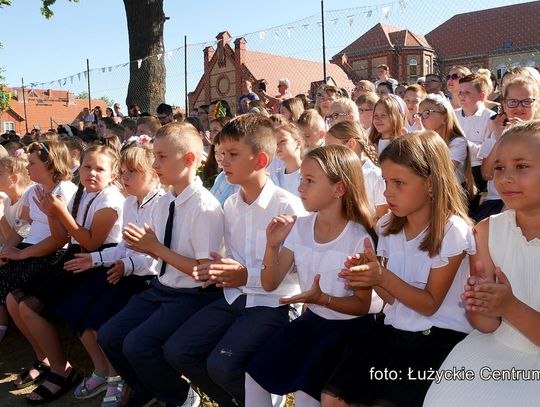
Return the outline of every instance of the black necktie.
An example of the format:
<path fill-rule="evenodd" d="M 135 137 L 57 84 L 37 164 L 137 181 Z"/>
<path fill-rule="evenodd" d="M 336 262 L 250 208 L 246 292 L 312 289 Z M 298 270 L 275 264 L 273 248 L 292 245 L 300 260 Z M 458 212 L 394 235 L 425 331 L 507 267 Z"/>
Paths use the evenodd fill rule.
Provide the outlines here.
<path fill-rule="evenodd" d="M 175 199 L 169 204 L 169 212 L 166 224 L 163 243 L 167 248 L 170 248 L 171 241 L 174 216 L 175 206 Z M 162 276 L 165 272 L 167 263 L 163 259 L 159 275 Z"/>

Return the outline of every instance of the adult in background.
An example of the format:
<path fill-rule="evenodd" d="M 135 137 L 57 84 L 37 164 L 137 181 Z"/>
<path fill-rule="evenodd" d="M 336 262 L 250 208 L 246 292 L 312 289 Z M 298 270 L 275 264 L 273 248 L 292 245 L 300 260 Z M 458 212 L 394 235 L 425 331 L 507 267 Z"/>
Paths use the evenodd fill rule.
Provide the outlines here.
<path fill-rule="evenodd" d="M 444 96 L 442 89 L 443 84 L 442 83 L 442 79 L 439 75 L 433 74 L 430 74 L 426 75 L 425 80 L 423 86 L 427 94 L 438 94 L 442 96 Z"/>
<path fill-rule="evenodd" d="M 162 126 L 163 126 L 174 121 L 173 115 L 173 111 L 172 106 L 169 105 L 164 103 L 161 103 L 156 109 L 157 117 L 159 120 Z"/>
<path fill-rule="evenodd" d="M 279 79 L 278 86 L 278 94 L 272 97 L 273 96 L 268 95 L 264 89 L 261 89 L 260 92 L 264 97 L 264 98 L 268 100 L 267 107 L 271 109 L 273 114 L 276 114 L 280 112 L 280 103 L 285 100 L 293 98 L 292 94 L 289 90 L 290 85 L 290 81 L 286 78 L 281 78 L 283 79 Z"/>
<path fill-rule="evenodd" d="M 238 113 L 241 114 L 247 113 L 249 109 L 249 102 L 253 100 L 258 100 L 259 98 L 257 94 L 252 91 L 252 83 L 248 80 L 244 80 L 242 83 L 242 94 L 239 98 L 238 105 Z"/>
<path fill-rule="evenodd" d="M 377 87 L 380 83 L 385 82 L 391 84 L 393 89 L 390 93 L 394 93 L 393 90 L 397 87 L 398 83 L 398 81 L 390 76 L 390 74 L 389 67 L 385 64 L 381 64 L 377 66 L 377 73 L 378 79 L 375 83 L 375 87 Z"/>
<path fill-rule="evenodd" d="M 113 111 L 114 109 L 115 116 L 117 116 L 121 118 L 124 118 L 125 115 L 121 112 L 121 107 L 119 103 L 115 103 L 113 106 Z"/>

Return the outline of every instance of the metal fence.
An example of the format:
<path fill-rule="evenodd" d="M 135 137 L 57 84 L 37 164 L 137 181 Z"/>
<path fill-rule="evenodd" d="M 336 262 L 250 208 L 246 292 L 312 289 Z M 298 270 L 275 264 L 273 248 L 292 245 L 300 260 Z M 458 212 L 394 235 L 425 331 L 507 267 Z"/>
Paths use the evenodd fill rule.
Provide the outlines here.
<path fill-rule="evenodd" d="M 234 51 L 236 40 L 243 38 L 248 57 L 244 62 L 246 68 L 290 78 L 292 85 L 302 82 L 302 88 L 295 87 L 296 92 L 310 92 L 305 83 L 323 80 L 326 65 L 326 75 L 342 82 L 337 85 L 347 88 L 360 78 L 375 80 L 375 68 L 380 62 L 391 66 L 391 74 L 402 82 L 414 82 L 417 78 L 433 72 L 445 74 L 448 67 L 454 64 L 463 64 L 473 68 L 487 68 L 500 75 L 508 67 L 519 65 L 539 66 L 540 62 L 540 2 L 528 3 L 504 0 L 479 1 L 457 0 L 450 2 L 428 2 L 420 0 L 398 0 L 385 3 L 376 3 L 356 8 L 337 10 L 329 10 L 275 27 L 267 27 L 251 33 L 231 33 L 226 43 Z M 64 90 L 77 94 L 88 91 L 88 78 L 93 99 L 104 97 L 124 105 L 128 86 L 130 65 L 140 67 L 155 58 L 164 60 L 166 68 L 166 103 L 186 108 L 186 91 L 194 92 L 205 71 L 205 49 L 215 52 L 219 47 L 218 40 L 211 38 L 205 43 L 190 44 L 188 33 L 186 48 L 181 37 L 178 47 L 169 49 L 160 54 L 111 66 L 94 67 L 90 60 L 90 70 L 64 74 L 59 78 L 44 81 L 45 78 L 25 78 L 27 88 Z M 214 94 L 201 96 L 196 102 L 200 104 Z M 239 88 L 239 83 L 232 83 L 232 93 Z M 269 83 L 271 94 L 278 83 Z M 327 0 L 323 7 L 329 8 L 332 2 Z M 235 67 L 228 66 L 228 73 L 232 73 Z M 357 40 L 358 47 L 351 46 Z M 21 84 L 10 84 L 15 88 Z"/>

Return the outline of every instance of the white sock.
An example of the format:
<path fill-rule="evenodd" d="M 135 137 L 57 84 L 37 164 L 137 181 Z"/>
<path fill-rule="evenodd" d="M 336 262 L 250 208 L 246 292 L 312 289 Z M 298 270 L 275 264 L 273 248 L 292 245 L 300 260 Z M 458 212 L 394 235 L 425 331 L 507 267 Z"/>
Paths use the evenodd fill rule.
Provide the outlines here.
<path fill-rule="evenodd" d="M 258 384 L 250 375 L 246 373 L 245 380 L 245 407 L 274 407 L 272 399 L 272 395 Z"/>
<path fill-rule="evenodd" d="M 309 395 L 306 393 L 302 391 L 296 391 L 298 392 L 294 392 L 295 406 L 298 407 L 319 407 L 321 406 L 320 402 L 313 398 Z"/>
<path fill-rule="evenodd" d="M 4 339 L 5 335 L 6 335 L 8 326 L 6 325 L 0 325 L 0 342 Z"/>

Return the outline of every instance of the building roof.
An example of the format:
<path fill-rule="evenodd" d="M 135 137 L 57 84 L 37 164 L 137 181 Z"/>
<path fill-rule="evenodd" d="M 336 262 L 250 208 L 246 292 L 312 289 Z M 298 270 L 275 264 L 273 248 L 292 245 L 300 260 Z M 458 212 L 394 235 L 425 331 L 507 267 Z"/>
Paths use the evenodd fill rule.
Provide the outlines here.
<path fill-rule="evenodd" d="M 320 62 L 270 54 L 259 52 L 246 50 L 244 56 L 244 66 L 259 80 L 264 79 L 268 82 L 267 87 L 269 94 L 277 93 L 277 86 L 280 78 L 285 78 L 289 79 L 290 83 L 289 91 L 294 95 L 301 93 L 307 93 L 311 90 L 311 82 L 323 80 L 324 76 L 322 63 Z M 327 76 L 331 76 L 338 86 L 348 89 L 352 88 L 353 84 L 344 71 L 338 66 L 327 62 L 326 66 Z"/>
<path fill-rule="evenodd" d="M 361 55 L 372 52 L 390 50 L 397 46 L 402 48 L 407 47 L 421 47 L 430 49 L 432 48 L 430 44 L 423 35 L 411 31 L 407 29 L 402 29 L 387 24 L 379 23 L 373 27 L 349 45 L 334 56 L 331 60 L 337 60 L 345 53 L 349 58 L 357 55 Z"/>
<path fill-rule="evenodd" d="M 60 90 L 42 89 L 32 89 L 25 92 L 26 102 L 26 114 L 29 130 L 35 125 L 39 125 L 43 129 L 50 128 L 52 121 L 52 126 L 56 127 L 61 124 L 71 124 L 82 110 L 84 107 L 88 107 L 88 99 L 76 99 L 74 95 L 65 91 Z M 14 96 L 10 102 L 10 107 L 6 112 L 16 119 L 25 119 L 21 88 L 11 88 Z M 104 109 L 107 103 L 102 100 L 91 100 L 91 107 L 100 106 Z"/>
<path fill-rule="evenodd" d="M 518 4 L 478 11 L 460 14 L 454 16 L 427 34 L 426 38 L 435 49 L 438 56 L 444 59 L 456 58 L 479 55 L 496 54 L 512 50 L 520 51 L 528 49 L 540 48 L 540 1 Z"/>

